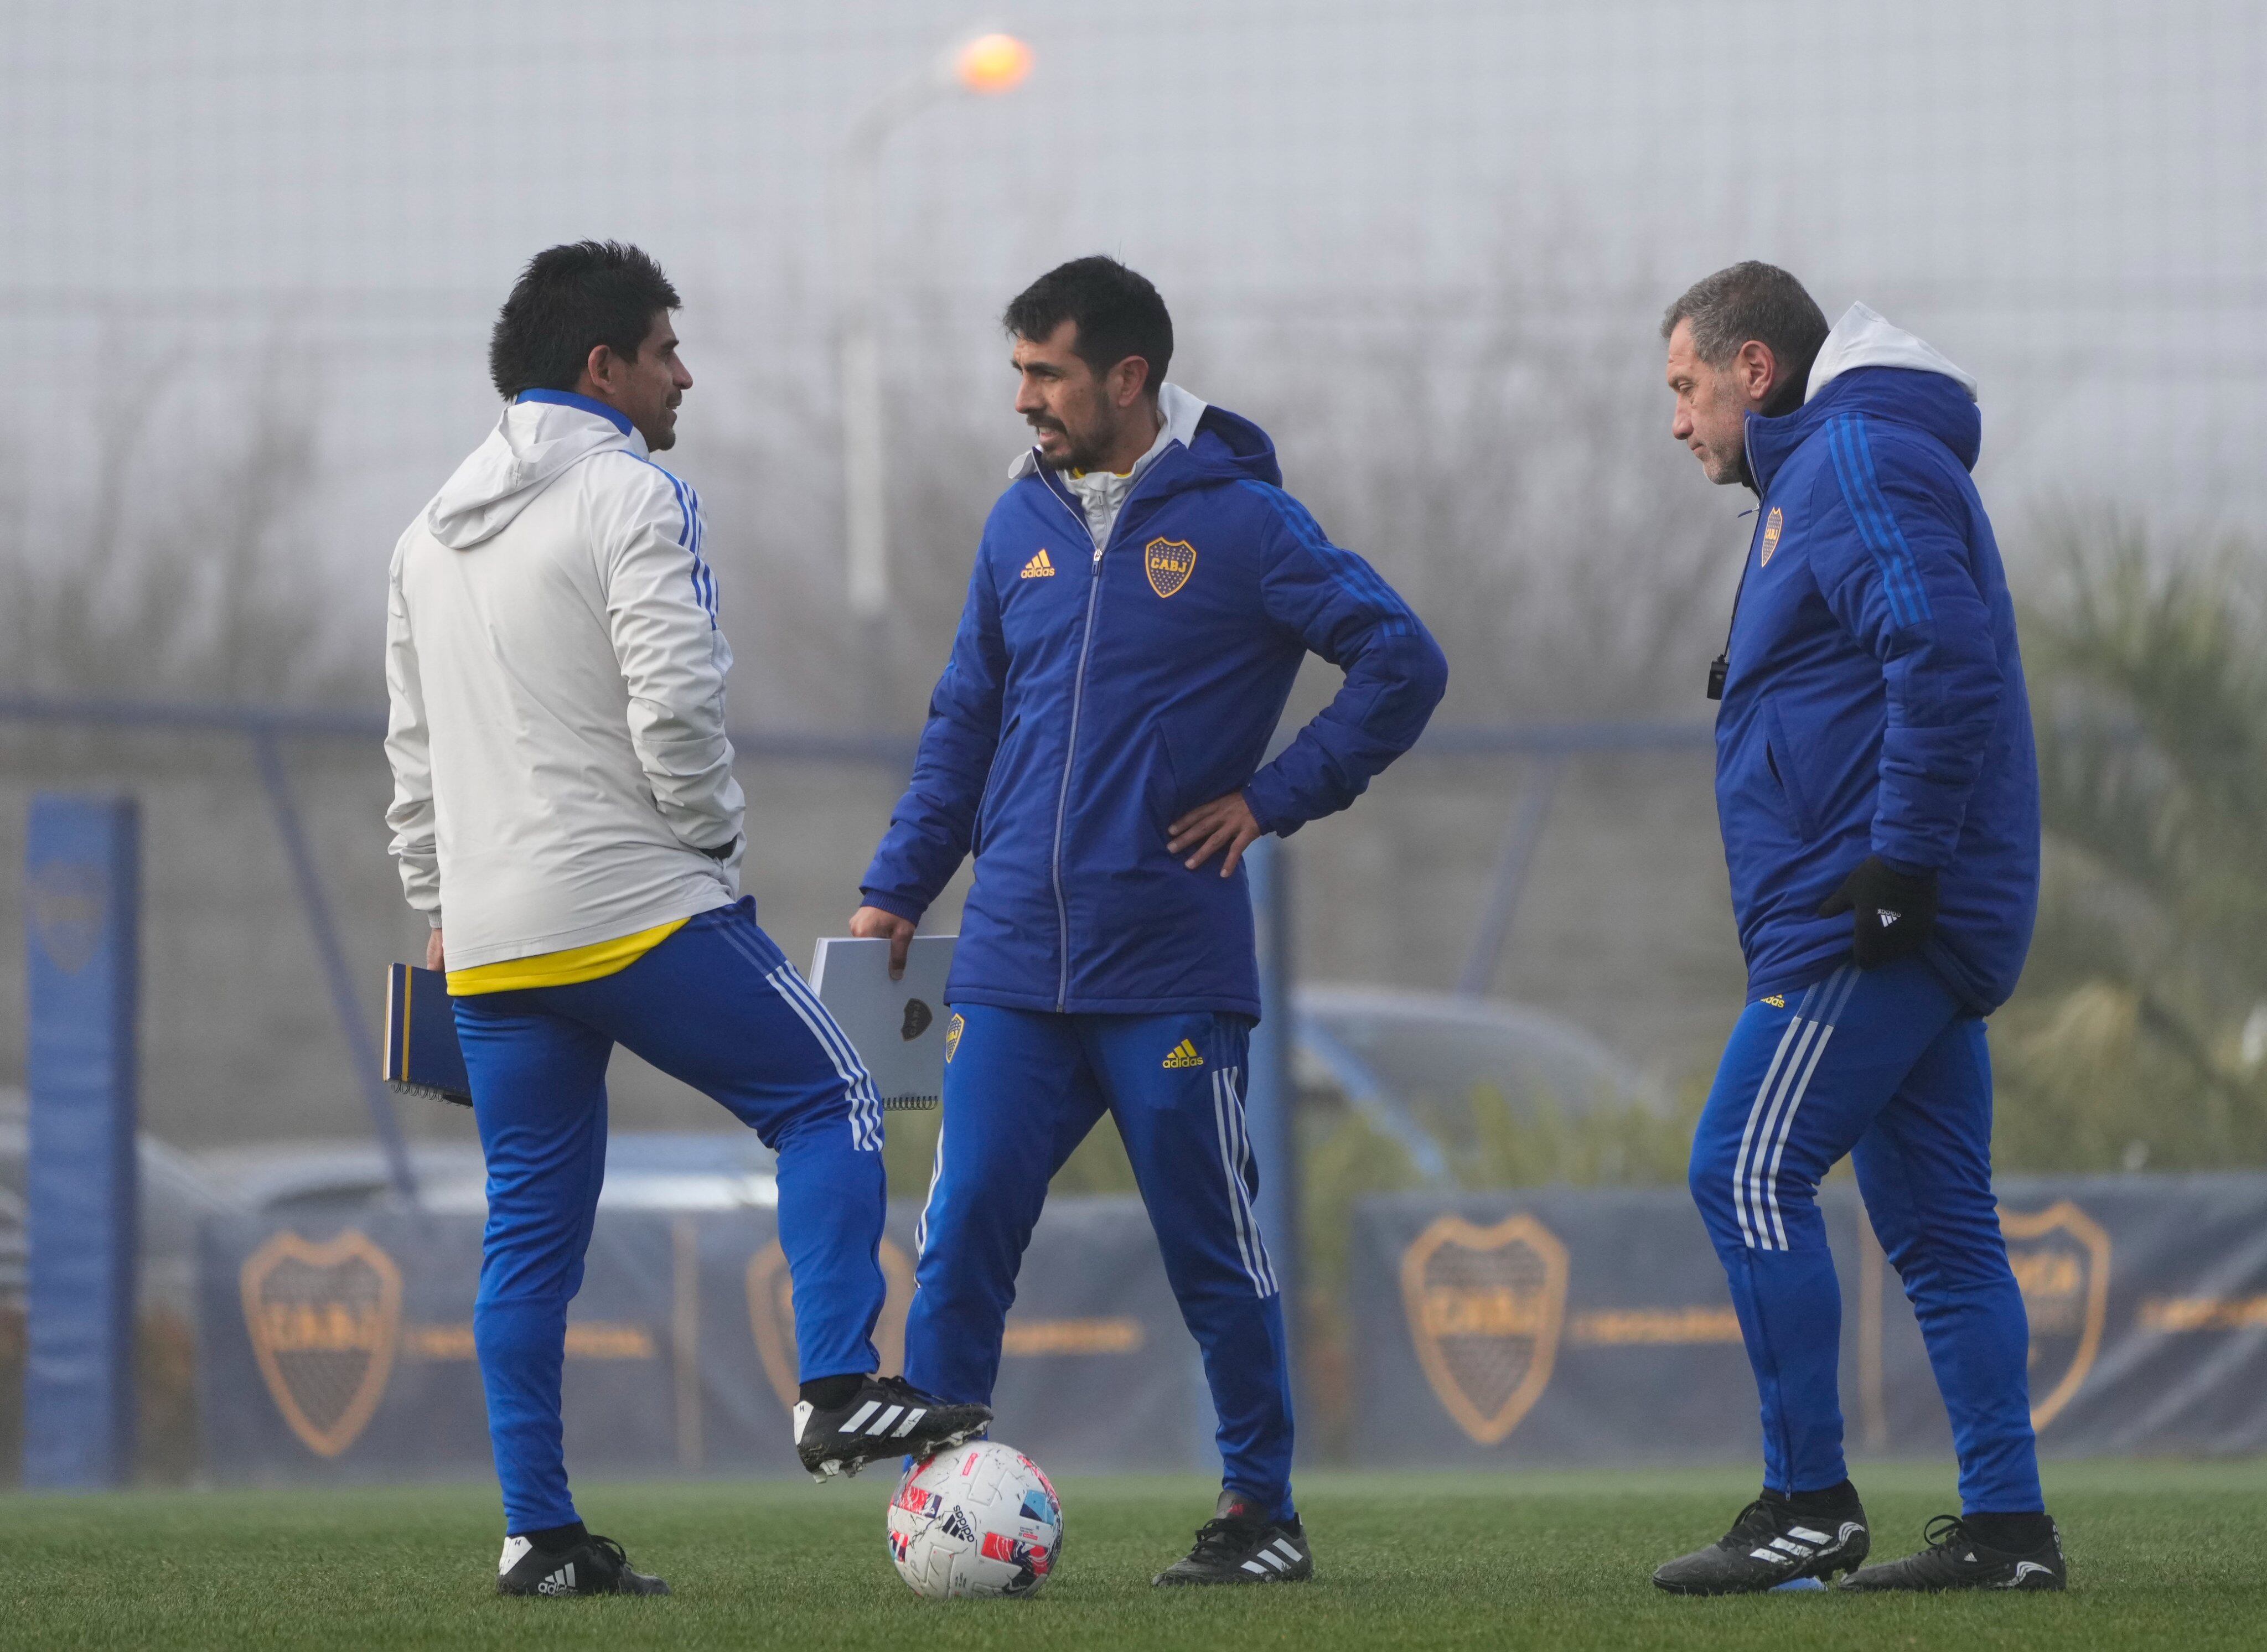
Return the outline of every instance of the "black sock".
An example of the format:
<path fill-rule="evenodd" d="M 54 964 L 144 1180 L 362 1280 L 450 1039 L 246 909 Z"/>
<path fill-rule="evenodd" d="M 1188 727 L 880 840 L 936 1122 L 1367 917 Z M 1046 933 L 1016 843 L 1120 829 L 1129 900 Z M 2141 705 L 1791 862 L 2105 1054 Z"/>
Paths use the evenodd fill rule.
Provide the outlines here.
<path fill-rule="evenodd" d="M 1838 1514 L 1855 1507 L 1859 1501 L 1853 1484 L 1846 1479 L 1834 1486 L 1818 1490 L 1786 1494 L 1775 1492 L 1766 1487 L 1764 1495 L 1767 1501 L 1782 1504 L 1796 1514 L 1820 1516 Z"/>
<path fill-rule="evenodd" d="M 1978 1541 L 2004 1553 L 2024 1554 L 2034 1553 L 2047 1544 L 2053 1536 L 2053 1524 L 2043 1511 L 2013 1513 L 1985 1513 L 1963 1516 L 1963 1525 Z"/>
<path fill-rule="evenodd" d="M 804 1381 L 799 1385 L 799 1399 L 821 1410 L 835 1408 L 846 1404 L 859 1391 L 867 1379 L 862 1374 L 846 1374 Z"/>
<path fill-rule="evenodd" d="M 589 1534 L 584 1524 L 578 1520 L 567 1525 L 513 1534 L 525 1538 L 538 1550 L 547 1554 L 561 1553 L 587 1540 Z"/>

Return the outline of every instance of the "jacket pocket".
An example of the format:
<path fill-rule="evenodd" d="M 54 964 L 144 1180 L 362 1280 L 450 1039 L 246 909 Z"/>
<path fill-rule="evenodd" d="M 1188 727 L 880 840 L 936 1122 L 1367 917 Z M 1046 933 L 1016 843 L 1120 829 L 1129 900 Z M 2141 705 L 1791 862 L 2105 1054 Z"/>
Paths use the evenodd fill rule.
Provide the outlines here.
<path fill-rule="evenodd" d="M 981 855 L 986 838 L 986 826 L 991 805 L 1000 789 L 1010 759 L 1010 748 L 1022 720 L 1020 713 L 1007 723 L 995 745 L 984 788 L 980 795 L 972 827 L 971 855 Z"/>
<path fill-rule="evenodd" d="M 1801 840 L 1808 844 L 1819 836 L 1819 824 L 1776 701 L 1766 699 L 1763 704 L 1766 762 L 1785 803 L 1786 819 Z"/>
<path fill-rule="evenodd" d="M 1161 724 L 1157 730 L 1156 766 L 1147 789 L 1161 840 L 1170 839 L 1170 824 L 1194 803 L 1184 798 L 1170 731 Z"/>

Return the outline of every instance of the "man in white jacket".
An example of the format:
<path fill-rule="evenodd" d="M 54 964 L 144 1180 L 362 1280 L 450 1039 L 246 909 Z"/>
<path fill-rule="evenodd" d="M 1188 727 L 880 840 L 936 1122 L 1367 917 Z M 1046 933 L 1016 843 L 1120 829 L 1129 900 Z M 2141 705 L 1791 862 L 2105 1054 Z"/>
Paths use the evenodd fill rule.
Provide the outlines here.
<path fill-rule="evenodd" d="M 737 889 L 745 808 L 724 726 L 727 646 L 696 493 L 649 456 L 673 445 L 677 407 L 690 385 L 671 319 L 679 298 L 655 261 L 634 247 L 587 241 L 538 254 L 506 302 L 490 342 L 491 377 L 507 404 L 499 423 L 402 536 L 391 562 L 387 644 L 393 845 L 410 904 L 430 919 L 428 967 L 447 971 L 488 1170 L 488 1215 L 473 1325 L 508 1530 L 497 1584 L 507 1594 L 666 1593 L 582 1524 L 567 1487 L 559 1400 L 567 1305 L 577 1290 L 605 1166 L 606 1061 L 618 1043 L 728 1106 L 778 1152 L 779 1235 L 791 1270 L 803 1391 L 793 1419 L 798 1454 L 815 1479 L 854 1472 L 874 1457 L 928 1452 L 967 1438 L 989 1420 L 984 1406 L 942 1405 L 893 1377 L 877 1382 L 871 1331 L 885 1295 L 876 1256 L 885 1209 L 880 1100 L 849 1043 L 765 933 Z"/>

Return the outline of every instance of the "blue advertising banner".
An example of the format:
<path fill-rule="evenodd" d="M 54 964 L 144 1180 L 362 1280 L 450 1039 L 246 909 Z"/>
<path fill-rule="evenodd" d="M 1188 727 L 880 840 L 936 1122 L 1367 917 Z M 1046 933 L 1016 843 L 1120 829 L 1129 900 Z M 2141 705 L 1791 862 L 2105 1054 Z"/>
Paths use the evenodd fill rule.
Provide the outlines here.
<path fill-rule="evenodd" d="M 1377 1465 L 1649 1465 L 1756 1460 L 1758 1400 L 1720 1266 L 1684 1190 L 1554 1190 L 1455 1197 L 1400 1194 L 1358 1207 L 1349 1286 L 1361 1460 Z M 2226 1174 L 2000 1179 L 2001 1222 L 2029 1322 L 2031 1407 L 2044 1454 L 2243 1454 L 2267 1450 L 2267 1175 Z M 1844 1292 L 1841 1391 L 1850 1449 L 1858 1456 L 1949 1456 L 1950 1435 L 1916 1321 L 1851 1189 L 1830 1184 L 1821 1199 Z"/>
<path fill-rule="evenodd" d="M 486 1476 L 490 1464 L 471 1318 L 481 1245 L 480 1216 L 387 1215 L 346 1222 L 268 1218 L 214 1218 L 202 1233 L 199 1384 L 208 1472 L 223 1480 L 275 1483 Z M 576 1475 L 800 1474 L 789 1434 L 796 1391 L 791 1287 L 771 1211 L 671 1214 L 601 1210 L 569 1325 L 564 1378 L 565 1444 Z M 1006 1333 L 994 1433 L 1055 1470 L 1202 1469 L 1214 1465 L 1211 1410 L 1197 1355 L 1165 1280 L 1146 1213 L 1134 1198 L 1053 1200 L 1035 1232 Z M 893 1206 L 880 1254 L 890 1292 L 877 1334 L 884 1371 L 899 1370 L 913 1281 L 913 1205 Z"/>
<path fill-rule="evenodd" d="M 31 804 L 26 870 L 27 950 L 27 1350 L 24 1396 L 24 1484 L 39 1488 L 92 1488 L 124 1483 L 133 1461 L 137 1173 L 136 1170 L 139 816 L 133 799 L 39 794 Z"/>

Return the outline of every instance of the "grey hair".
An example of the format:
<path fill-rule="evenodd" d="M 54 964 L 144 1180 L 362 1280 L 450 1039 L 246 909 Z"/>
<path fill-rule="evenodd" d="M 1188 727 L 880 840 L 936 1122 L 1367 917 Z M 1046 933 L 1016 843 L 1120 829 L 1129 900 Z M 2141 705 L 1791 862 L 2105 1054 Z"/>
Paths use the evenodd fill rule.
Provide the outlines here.
<path fill-rule="evenodd" d="M 1803 383 L 1830 329 L 1823 312 L 1794 275 L 1767 263 L 1750 260 L 1724 268 L 1697 282 L 1666 310 L 1660 335 L 1669 340 L 1680 322 L 1691 320 L 1693 349 L 1703 362 L 1718 368 L 1732 358 L 1749 340 L 1768 346 L 1786 378 L 1795 384 Z"/>

